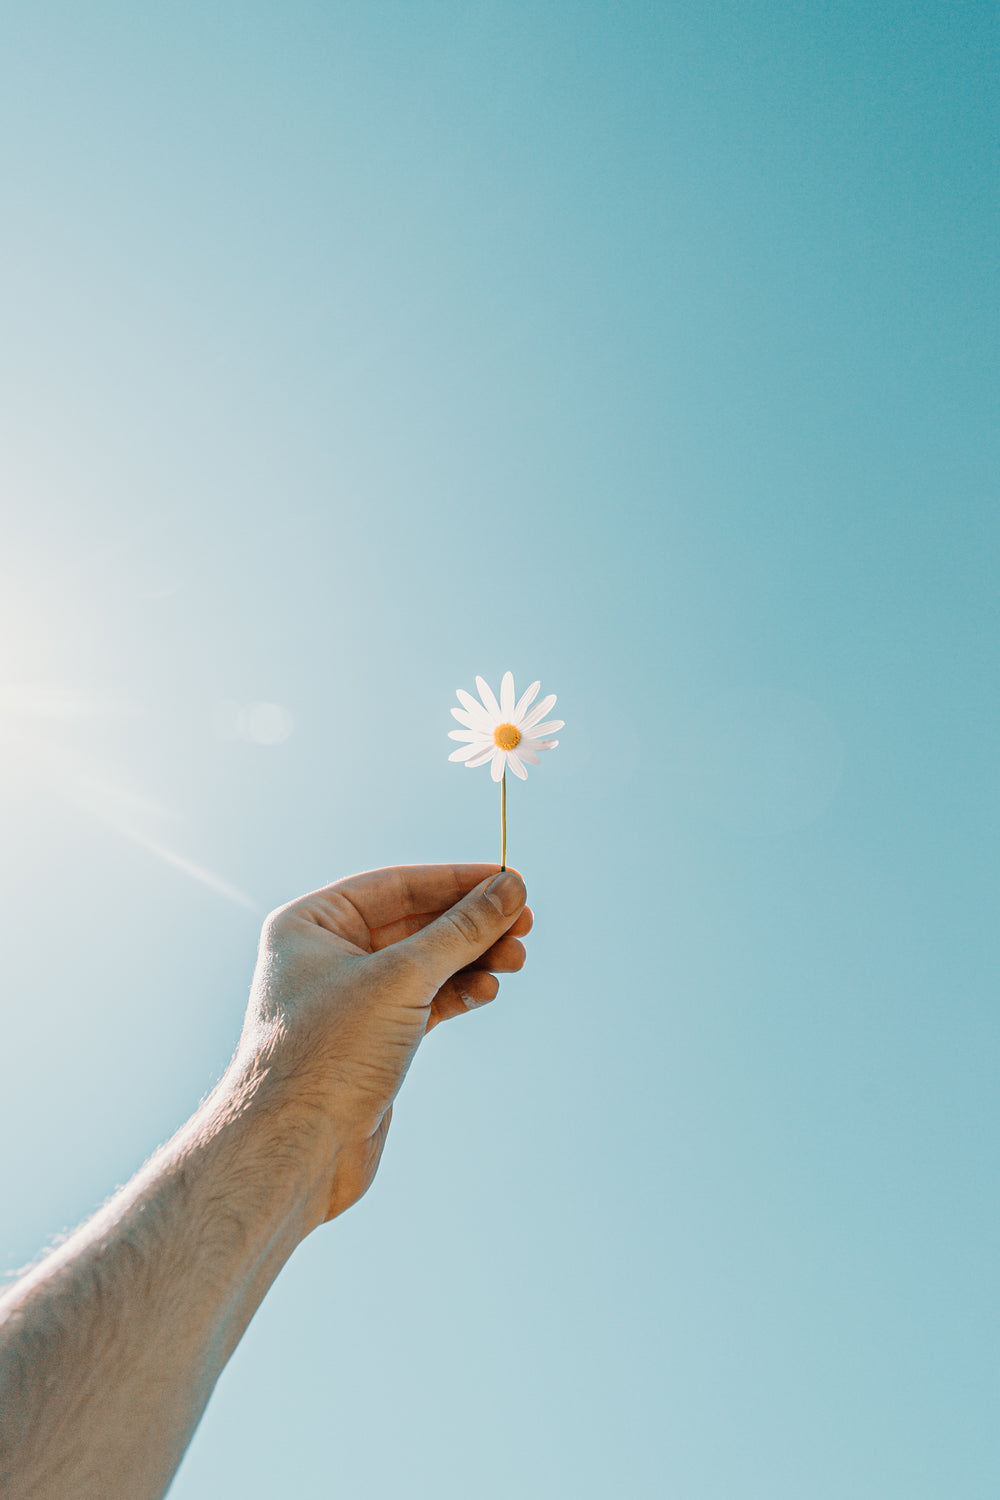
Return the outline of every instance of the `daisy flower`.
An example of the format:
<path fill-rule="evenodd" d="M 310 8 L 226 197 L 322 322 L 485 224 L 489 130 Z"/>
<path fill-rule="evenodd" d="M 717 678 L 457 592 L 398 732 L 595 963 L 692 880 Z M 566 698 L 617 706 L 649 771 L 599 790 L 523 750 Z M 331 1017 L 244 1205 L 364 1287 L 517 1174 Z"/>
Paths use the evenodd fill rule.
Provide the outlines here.
<path fill-rule="evenodd" d="M 464 728 L 449 733 L 450 738 L 463 742 L 448 758 L 453 761 L 464 762 L 470 769 L 490 762 L 492 779 L 501 785 L 501 870 L 506 869 L 507 830 L 506 809 L 506 770 L 508 765 L 520 779 L 527 780 L 527 764 L 538 764 L 540 751 L 554 748 L 559 741 L 545 737 L 564 727 L 561 720 L 541 722 L 556 702 L 556 695 L 549 695 L 534 705 L 541 684 L 535 681 L 515 703 L 514 675 L 508 671 L 503 676 L 498 701 L 489 685 L 480 676 L 475 679 L 481 702 L 460 688 L 456 691 L 463 708 L 452 708 L 452 714 Z"/>
<path fill-rule="evenodd" d="M 503 676 L 498 701 L 489 685 L 480 676 L 475 679 L 481 702 L 462 689 L 456 691 L 463 708 L 451 708 L 452 715 L 464 728 L 450 732 L 449 737 L 464 743 L 448 757 L 453 761 L 464 762 L 469 769 L 490 763 L 493 781 L 502 782 L 508 766 L 522 780 L 527 780 L 527 764 L 538 764 L 540 751 L 554 748 L 559 741 L 547 737 L 562 728 L 564 720 L 541 722 L 556 702 L 556 695 L 548 695 L 532 708 L 540 687 L 540 682 L 534 682 L 515 703 L 514 675 L 508 671 Z"/>

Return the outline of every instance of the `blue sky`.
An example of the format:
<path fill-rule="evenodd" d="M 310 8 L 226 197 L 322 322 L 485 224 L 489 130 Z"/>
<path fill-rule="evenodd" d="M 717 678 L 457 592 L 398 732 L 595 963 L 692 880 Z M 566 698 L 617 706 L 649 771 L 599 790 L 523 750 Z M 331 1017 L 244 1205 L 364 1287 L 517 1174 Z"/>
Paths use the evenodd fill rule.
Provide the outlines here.
<path fill-rule="evenodd" d="M 172 1493 L 508 1500 L 671 1495 L 687 1500 L 993 1497 L 997 1486 L 997 827 L 996 21 L 986 4 L 307 4 L 40 4 L 4 18 L 0 51 L 4 272 L 0 289 L 0 827 L 4 968 L 0 1258 L 12 1268 L 95 1206 L 183 1119 L 224 1067 L 238 1032 L 261 914 L 326 879 L 389 862 L 497 858 L 495 787 L 445 760 L 453 689 L 506 670 L 558 693 L 562 743 L 510 797 L 510 849 L 538 914 L 527 967 L 489 1009 L 435 1032 L 405 1085 L 379 1179 L 362 1205 L 300 1247 L 227 1370 Z"/>

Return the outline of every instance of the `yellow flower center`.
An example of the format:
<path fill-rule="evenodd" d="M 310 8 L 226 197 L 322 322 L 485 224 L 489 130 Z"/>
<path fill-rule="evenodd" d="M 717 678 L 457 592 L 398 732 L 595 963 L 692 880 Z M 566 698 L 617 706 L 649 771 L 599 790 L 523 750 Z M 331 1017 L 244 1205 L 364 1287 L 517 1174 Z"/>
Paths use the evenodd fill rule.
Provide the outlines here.
<path fill-rule="evenodd" d="M 494 730 L 494 744 L 503 751 L 513 751 L 520 742 L 522 737 L 520 732 L 513 724 L 504 723 L 497 726 Z"/>

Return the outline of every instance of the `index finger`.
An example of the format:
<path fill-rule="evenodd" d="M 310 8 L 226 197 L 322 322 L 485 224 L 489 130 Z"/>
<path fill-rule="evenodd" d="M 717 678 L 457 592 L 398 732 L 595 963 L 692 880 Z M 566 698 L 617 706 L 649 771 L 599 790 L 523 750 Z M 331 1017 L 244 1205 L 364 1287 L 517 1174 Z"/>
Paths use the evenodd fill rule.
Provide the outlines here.
<path fill-rule="evenodd" d="M 325 889 L 347 897 L 371 931 L 410 916 L 436 914 L 447 910 L 481 882 L 501 870 L 497 864 L 466 863 L 435 865 L 402 865 L 367 871 L 347 877 Z"/>

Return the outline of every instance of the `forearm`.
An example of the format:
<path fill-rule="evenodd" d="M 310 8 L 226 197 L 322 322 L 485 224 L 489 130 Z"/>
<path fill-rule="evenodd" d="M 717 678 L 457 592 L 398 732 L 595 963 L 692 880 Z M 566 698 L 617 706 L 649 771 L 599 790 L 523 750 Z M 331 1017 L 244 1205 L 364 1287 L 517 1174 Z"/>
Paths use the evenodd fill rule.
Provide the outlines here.
<path fill-rule="evenodd" d="M 82 1497 L 159 1497 L 165 1492 L 220 1373 L 265 1292 L 299 1240 L 319 1221 L 308 1160 L 260 1077 L 230 1076 L 190 1121 L 105 1208 L 0 1300 L 0 1490 L 8 1500 Z"/>
<path fill-rule="evenodd" d="M 222 1084 L 182 1131 L 103 1210 L 0 1299 L 0 1491 L 6 1500 L 155 1500 L 166 1491 L 221 1370 L 283 1262 L 308 1230 L 348 1208 L 366 1191 L 376 1172 L 398 1089 L 427 1029 L 495 996 L 496 972 L 520 969 L 531 922 L 520 877 L 481 865 L 397 867 L 348 878 L 274 912 L 265 927 L 244 1031 L 233 1066 Z"/>

